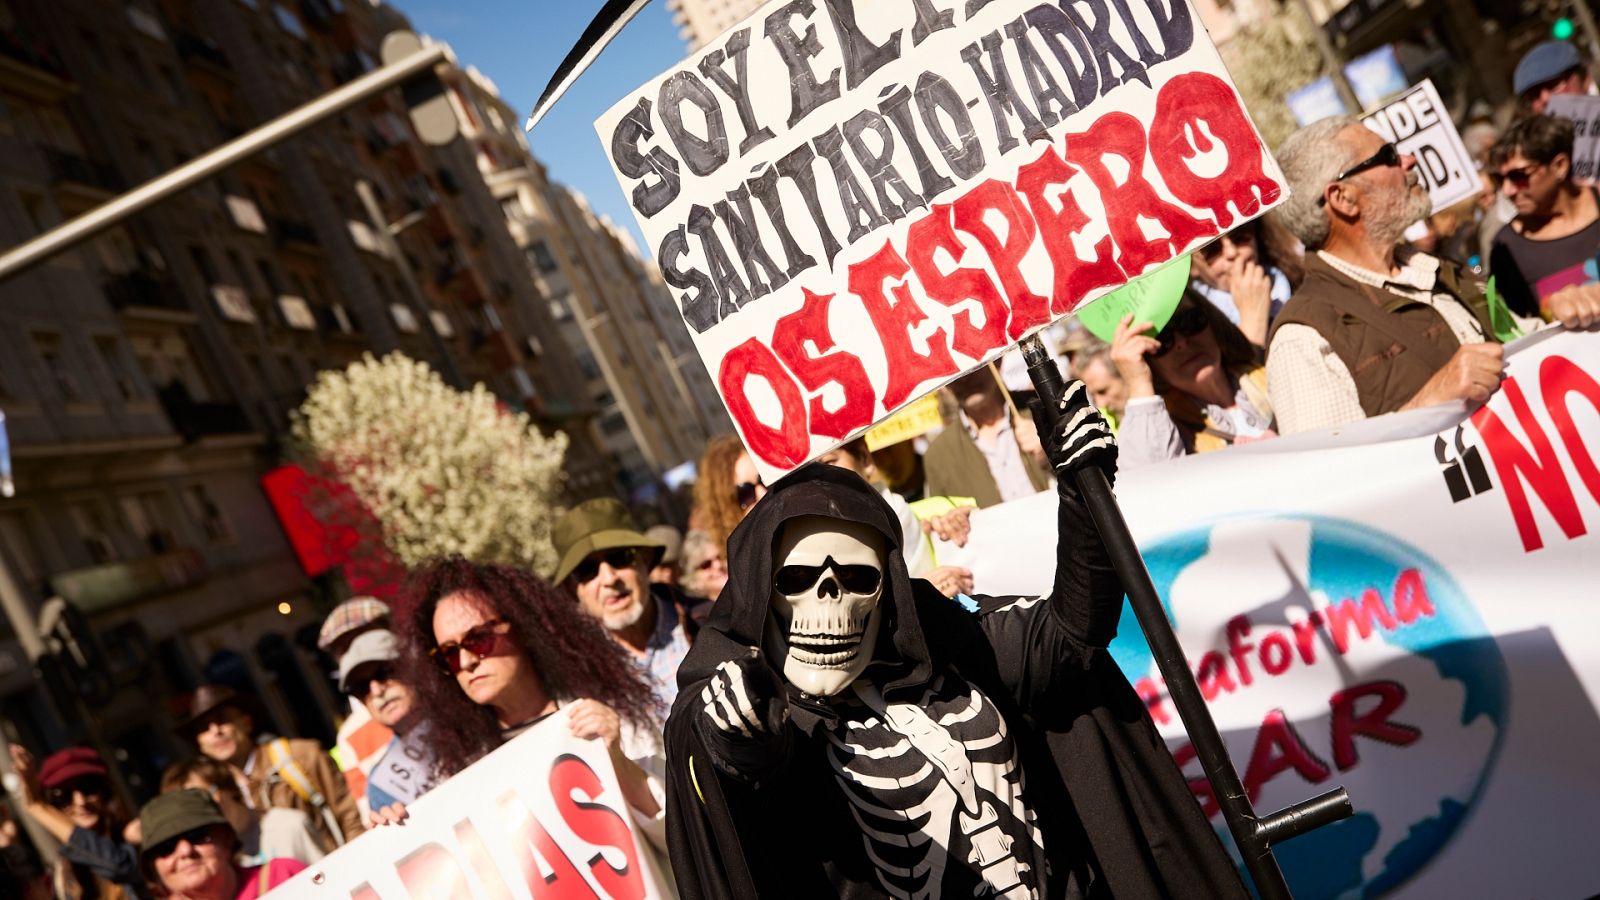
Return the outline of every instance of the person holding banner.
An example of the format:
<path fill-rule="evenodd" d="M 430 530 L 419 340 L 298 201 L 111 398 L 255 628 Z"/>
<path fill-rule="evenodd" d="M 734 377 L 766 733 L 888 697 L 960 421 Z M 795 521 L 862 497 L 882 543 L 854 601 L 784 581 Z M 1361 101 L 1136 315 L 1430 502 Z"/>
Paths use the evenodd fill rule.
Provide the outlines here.
<path fill-rule="evenodd" d="M 172 900 L 257 900 L 307 867 L 300 860 L 283 858 L 271 860 L 256 866 L 247 866 L 235 860 L 239 840 L 231 824 L 204 790 L 181 790 L 161 794 L 141 808 L 139 819 L 143 840 L 139 861 L 146 876 L 162 897 Z"/>
<path fill-rule="evenodd" d="M 1152 322 L 1133 322 L 1134 314 L 1124 315 L 1116 330 L 1111 352 L 1129 394 L 1119 434 L 1120 458 L 1130 465 L 1150 464 L 1275 436 L 1265 368 L 1260 363 L 1258 351 L 1217 306 L 1189 287 L 1166 325 L 1152 336 Z"/>
<path fill-rule="evenodd" d="M 454 555 L 431 562 L 414 575 L 408 589 L 408 610 L 400 624 L 404 680 L 415 690 L 434 761 L 434 774 L 441 783 L 505 742 L 539 725 L 548 715 L 565 706 L 573 736 L 604 741 L 635 824 L 658 850 L 665 850 L 661 741 L 653 713 L 657 701 L 649 683 L 600 625 L 582 611 L 570 596 L 526 571 L 506 565 L 476 564 Z"/>
<path fill-rule="evenodd" d="M 1055 589 L 1046 597 L 965 597 L 955 604 L 907 573 L 901 525 L 877 491 L 854 473 L 832 466 L 807 465 L 779 479 L 732 536 L 731 580 L 680 671 L 680 694 L 667 723 L 670 846 L 680 891 L 685 898 L 946 897 L 1244 897 L 1240 877 L 1158 736 L 1145 708 L 1107 651 L 1123 606 L 1121 585 L 1075 486 L 1074 472 L 1089 465 L 1114 474 L 1115 442 L 1076 381 L 1062 400 L 1062 430 L 1049 436 L 1046 453 L 1058 477 L 1059 515 Z"/>
<path fill-rule="evenodd" d="M 1489 264 L 1498 289 L 1512 311 L 1526 317 L 1545 317 L 1579 329 L 1600 320 L 1600 275 L 1595 258 L 1600 251 L 1600 194 L 1574 182 L 1572 160 L 1576 128 L 1569 119 L 1537 114 L 1513 123 L 1492 148 L 1489 163 L 1503 184 L 1502 191 L 1516 207 L 1516 216 L 1495 235 Z"/>
<path fill-rule="evenodd" d="M 1483 284 L 1462 265 L 1413 250 L 1396 250 L 1406 229 L 1430 214 L 1432 202 L 1414 169 L 1416 161 L 1350 116 L 1327 117 L 1292 134 L 1277 155 L 1292 192 L 1275 213 L 1308 250 L 1305 279 L 1271 328 L 1267 360 L 1270 401 L 1282 435 L 1330 427 L 1394 411 L 1450 402 L 1484 403 L 1499 387 L 1505 360 Z"/>

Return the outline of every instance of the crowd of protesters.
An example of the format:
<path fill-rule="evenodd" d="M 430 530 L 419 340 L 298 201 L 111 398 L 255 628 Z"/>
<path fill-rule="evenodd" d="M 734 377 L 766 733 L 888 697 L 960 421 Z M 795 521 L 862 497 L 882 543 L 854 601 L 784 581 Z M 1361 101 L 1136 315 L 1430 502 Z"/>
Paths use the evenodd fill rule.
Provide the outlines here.
<path fill-rule="evenodd" d="M 62 748 L 38 760 L 21 744 L 9 748 L 23 816 L 60 845 L 54 865 L 41 866 L 14 819 L 0 816 L 0 895 L 45 898 L 185 897 L 224 900 L 261 896 L 370 828 L 406 826 L 412 801 L 561 709 L 571 735 L 604 743 L 633 821 L 667 879 L 663 719 L 678 690 L 677 671 L 729 579 L 727 538 L 769 489 L 743 445 L 731 434 L 712 440 L 699 463 L 689 520 L 641 529 L 624 503 L 606 498 L 578 504 L 552 525 L 557 565 L 547 573 L 447 557 L 412 572 L 395 611 L 374 597 L 353 597 L 330 612 L 318 640 L 350 709 L 336 739 L 343 772 L 315 741 L 271 734 L 259 699 L 220 684 L 197 688 L 175 731 L 194 754 L 165 771 L 160 794 L 134 816 L 120 807 L 107 761 L 89 747 Z M 1117 430 L 1125 470 L 1396 411 L 1452 402 L 1485 403 L 1499 387 L 1506 340 L 1542 327 L 1589 329 L 1600 323 L 1600 289 L 1593 264 L 1600 249 L 1600 200 L 1573 178 L 1573 125 L 1544 111 L 1555 94 L 1593 92 L 1586 68 L 1571 45 L 1552 41 L 1532 49 L 1515 70 L 1518 109 L 1502 127 L 1481 119 L 1464 129 L 1487 188 L 1481 198 L 1434 212 L 1409 157 L 1349 116 L 1326 119 L 1295 132 L 1277 151 L 1291 197 L 1274 213 L 1222 235 L 1191 257 L 1191 281 L 1163 326 L 1125 316 L 1103 343 L 1066 324 L 1049 332 L 1059 354 Z M 875 485 L 900 521 L 908 571 L 952 598 L 974 591 L 972 571 L 938 561 L 936 540 L 964 543 L 972 511 L 1047 490 L 1053 477 L 1024 396 L 992 365 L 967 374 L 940 391 L 941 429 L 881 446 L 860 437 L 821 457 Z"/>

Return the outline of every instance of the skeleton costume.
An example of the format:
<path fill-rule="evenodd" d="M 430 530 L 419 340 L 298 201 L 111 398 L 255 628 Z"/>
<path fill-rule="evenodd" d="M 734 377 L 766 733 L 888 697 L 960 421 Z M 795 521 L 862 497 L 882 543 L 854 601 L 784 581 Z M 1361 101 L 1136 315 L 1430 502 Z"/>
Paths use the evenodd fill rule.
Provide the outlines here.
<path fill-rule="evenodd" d="M 1085 432 L 1105 434 L 1103 419 L 1083 413 L 1082 386 L 1075 383 L 1063 408 L 1066 427 L 1048 443 L 1061 483 L 1057 579 L 1049 597 L 944 598 L 929 583 L 907 576 L 896 517 L 874 489 L 852 472 L 829 466 L 806 466 L 775 483 L 730 537 L 730 579 L 679 673 L 680 692 L 668 723 L 668 845 L 683 898 L 1050 898 L 1246 896 L 1238 874 L 1145 713 L 1145 708 L 1105 649 L 1115 632 L 1123 592 L 1067 470 L 1084 464 L 1115 465 L 1108 436 L 1084 453 Z"/>

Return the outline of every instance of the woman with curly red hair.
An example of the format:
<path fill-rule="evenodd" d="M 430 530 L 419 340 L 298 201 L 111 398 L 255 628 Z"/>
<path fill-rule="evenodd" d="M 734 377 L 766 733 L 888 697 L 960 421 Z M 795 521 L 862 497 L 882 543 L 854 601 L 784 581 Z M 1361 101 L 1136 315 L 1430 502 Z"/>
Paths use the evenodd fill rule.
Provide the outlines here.
<path fill-rule="evenodd" d="M 650 687 L 616 643 L 566 595 L 527 571 L 506 565 L 478 564 L 453 556 L 432 562 L 413 574 L 397 630 L 402 644 L 402 678 L 415 689 L 440 782 L 560 709 L 565 709 L 573 736 L 604 741 L 637 827 L 658 849 L 665 851 L 660 726 L 652 716 L 655 701 Z"/>

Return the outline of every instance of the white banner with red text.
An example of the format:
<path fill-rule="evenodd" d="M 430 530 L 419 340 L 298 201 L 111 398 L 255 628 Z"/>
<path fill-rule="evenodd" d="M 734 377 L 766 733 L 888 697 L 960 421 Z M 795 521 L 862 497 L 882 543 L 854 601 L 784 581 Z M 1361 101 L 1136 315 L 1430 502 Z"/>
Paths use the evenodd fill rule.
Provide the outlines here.
<path fill-rule="evenodd" d="M 595 126 L 680 312 L 745 444 L 768 481 L 868 428 L 1063 315 L 1265 211 L 1285 195 L 1283 182 L 1189 0 L 990 0 L 984 4 L 911 0 L 775 0 L 674 68 L 621 100 Z"/>
<path fill-rule="evenodd" d="M 607 752 L 601 741 L 572 738 L 561 710 L 410 804 L 407 823 L 370 830 L 277 889 L 286 897 L 349 900 L 410 900 L 415 897 L 551 899 L 577 897 L 623 900 L 669 897 L 652 851 L 635 829 Z"/>
<path fill-rule="evenodd" d="M 1336 430 L 1292 436 L 1118 473 L 1116 495 L 1257 813 L 1269 813 L 1342 784 L 1349 790 L 1356 816 L 1274 848 L 1296 897 L 1586 897 L 1600 889 L 1593 842 L 1600 805 L 1600 388 L 1600 334 L 1544 331 L 1511 347 L 1507 380 L 1487 405 L 1470 414 L 1458 405 L 1381 417 Z M 974 513 L 967 547 L 940 546 L 940 562 L 970 566 L 983 593 L 1039 593 L 1052 583 L 1056 520 L 1054 491 Z M 1223 822 L 1130 609 L 1110 649 L 1141 696 L 1219 832 Z"/>

